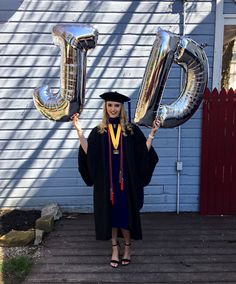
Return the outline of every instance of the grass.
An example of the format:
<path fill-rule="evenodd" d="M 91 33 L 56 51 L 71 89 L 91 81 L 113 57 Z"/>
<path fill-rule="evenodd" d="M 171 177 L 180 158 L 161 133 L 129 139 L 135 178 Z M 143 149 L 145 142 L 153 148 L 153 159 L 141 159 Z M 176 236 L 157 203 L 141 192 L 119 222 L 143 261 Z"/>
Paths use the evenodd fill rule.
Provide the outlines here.
<path fill-rule="evenodd" d="M 27 256 L 16 256 L 18 257 L 13 257 L 2 261 L 0 264 L 0 269 L 4 283 L 9 284 L 18 284 L 24 280 L 25 278 L 29 273 L 33 264 L 33 262 L 31 258 Z"/>

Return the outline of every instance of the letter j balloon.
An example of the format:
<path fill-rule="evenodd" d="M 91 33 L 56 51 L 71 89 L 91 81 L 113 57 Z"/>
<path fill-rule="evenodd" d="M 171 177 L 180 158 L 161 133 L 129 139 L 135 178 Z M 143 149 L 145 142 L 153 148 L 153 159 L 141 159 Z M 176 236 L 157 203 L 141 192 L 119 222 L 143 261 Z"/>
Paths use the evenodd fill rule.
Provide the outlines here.
<path fill-rule="evenodd" d="M 54 94 L 48 85 L 43 85 L 42 87 L 36 88 L 33 95 L 34 103 L 37 109 L 48 119 L 56 121 L 69 121 L 72 115 L 76 113 L 81 113 L 83 108 L 85 97 L 86 75 L 86 56 L 89 49 L 95 48 L 98 36 L 98 31 L 93 27 L 89 25 L 74 24 L 72 25 L 55 25 L 52 32 L 54 43 L 60 47 L 61 53 L 60 84 L 60 90 Z"/>

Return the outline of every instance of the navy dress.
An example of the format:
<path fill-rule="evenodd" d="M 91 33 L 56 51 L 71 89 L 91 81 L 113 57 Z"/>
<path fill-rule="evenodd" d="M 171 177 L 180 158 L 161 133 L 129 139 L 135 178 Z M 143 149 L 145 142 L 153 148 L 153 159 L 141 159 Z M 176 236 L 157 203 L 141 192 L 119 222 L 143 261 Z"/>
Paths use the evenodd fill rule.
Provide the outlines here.
<path fill-rule="evenodd" d="M 112 207 L 112 227 L 115 228 L 120 228 L 129 229 L 128 219 L 128 195 L 126 167 L 125 159 L 123 159 L 123 169 L 124 185 L 124 189 L 122 192 L 120 185 L 119 179 L 120 171 L 120 153 L 121 153 L 120 149 L 121 143 L 119 143 L 119 154 L 114 154 L 113 149 L 114 151 L 114 147 L 111 141 L 112 157 L 112 176 L 114 195 L 114 204 Z M 119 118 L 110 118 L 109 122 L 113 125 L 114 134 L 116 135 L 118 127 L 117 127 L 119 123 Z M 107 158 L 109 161 L 109 143 L 108 141 L 109 137 L 107 133 L 107 145 L 106 149 L 108 149 L 107 154 Z"/>

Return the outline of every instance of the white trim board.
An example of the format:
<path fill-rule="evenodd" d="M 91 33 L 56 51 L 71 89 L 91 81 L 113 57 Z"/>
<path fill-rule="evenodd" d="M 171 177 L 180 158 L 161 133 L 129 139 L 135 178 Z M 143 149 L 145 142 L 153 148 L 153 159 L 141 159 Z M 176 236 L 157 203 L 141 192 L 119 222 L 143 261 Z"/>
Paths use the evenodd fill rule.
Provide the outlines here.
<path fill-rule="evenodd" d="M 224 18 L 224 25 L 236 25 L 236 15 L 234 15 L 234 18 Z"/>
<path fill-rule="evenodd" d="M 223 44 L 224 26 L 223 5 L 224 1 L 222 0 L 216 0 L 216 12 L 215 33 L 214 54 L 213 72 L 212 89 L 217 88 L 219 91 L 220 87 L 221 78 L 222 62 L 222 50 L 223 46 L 221 45 Z"/>

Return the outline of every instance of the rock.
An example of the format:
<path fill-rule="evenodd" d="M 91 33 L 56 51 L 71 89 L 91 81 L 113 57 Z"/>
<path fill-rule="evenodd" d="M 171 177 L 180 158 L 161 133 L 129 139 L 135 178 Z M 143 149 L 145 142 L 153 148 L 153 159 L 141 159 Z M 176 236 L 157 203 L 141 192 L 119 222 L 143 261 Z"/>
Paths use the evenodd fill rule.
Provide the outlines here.
<path fill-rule="evenodd" d="M 34 245 L 38 245 L 42 242 L 44 231 L 39 229 L 36 229 L 35 232 L 35 236 Z"/>
<path fill-rule="evenodd" d="M 43 231 L 47 232 L 47 233 L 52 231 L 54 224 L 54 217 L 51 215 L 46 215 L 41 217 L 36 220 L 35 229 L 43 230 Z"/>
<path fill-rule="evenodd" d="M 6 211 L 0 218 L 0 222 L 2 226 L 0 230 L 0 234 L 2 235 L 6 234 L 12 230 L 25 231 L 26 231 L 35 227 L 35 222 L 41 215 L 41 210 L 23 210 L 15 209 L 11 211 Z"/>
<path fill-rule="evenodd" d="M 44 216 L 48 215 L 52 215 L 54 218 L 54 220 L 58 220 L 62 217 L 62 213 L 57 203 L 51 203 L 47 205 L 42 208 L 41 213 L 41 217 Z"/>
<path fill-rule="evenodd" d="M 25 246 L 32 242 L 33 241 L 35 236 L 35 232 L 34 229 L 29 229 L 31 230 L 24 231 L 20 231 L 12 230 L 6 234 L 0 237 L 0 245 L 3 246 L 10 246 L 8 247 L 17 246 Z"/>

